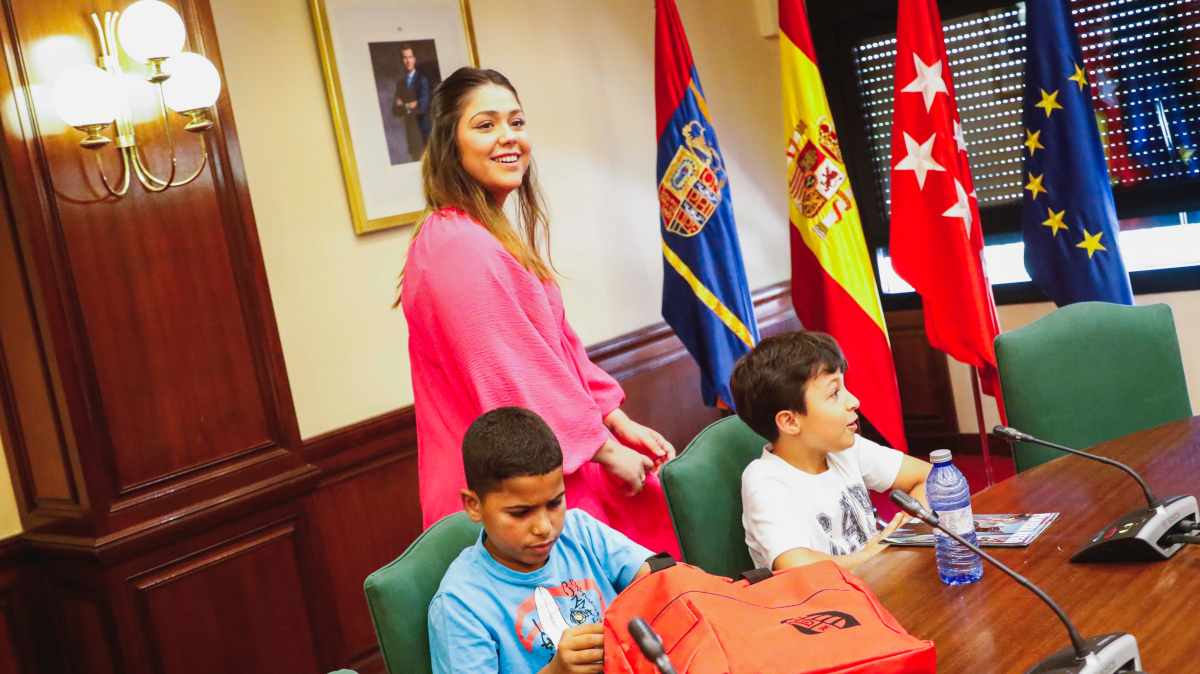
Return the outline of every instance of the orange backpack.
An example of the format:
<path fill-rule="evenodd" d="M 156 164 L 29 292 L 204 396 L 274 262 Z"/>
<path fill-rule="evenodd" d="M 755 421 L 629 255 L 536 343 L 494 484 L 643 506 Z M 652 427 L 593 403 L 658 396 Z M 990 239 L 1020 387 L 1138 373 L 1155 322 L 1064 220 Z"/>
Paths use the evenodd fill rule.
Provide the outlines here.
<path fill-rule="evenodd" d="M 678 674 L 859 673 L 913 673 L 937 671 L 934 643 L 911 637 L 860 580 L 829 561 L 774 573 L 762 569 L 745 573 L 743 581 L 714 576 L 692 566 L 659 557 L 651 559 L 652 573 L 627 587 L 604 612 L 604 674 L 657 674 L 657 669 L 642 654 L 627 628 L 631 618 L 642 616 L 662 640 L 664 648 Z"/>

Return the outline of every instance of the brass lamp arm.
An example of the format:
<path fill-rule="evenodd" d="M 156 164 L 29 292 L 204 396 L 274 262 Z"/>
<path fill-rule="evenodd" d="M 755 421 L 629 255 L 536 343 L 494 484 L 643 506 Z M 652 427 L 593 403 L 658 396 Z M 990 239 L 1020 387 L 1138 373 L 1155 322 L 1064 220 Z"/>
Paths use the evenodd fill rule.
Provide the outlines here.
<path fill-rule="evenodd" d="M 161 192 L 169 188 L 177 173 L 177 163 L 172 132 L 161 84 L 161 82 L 157 84 L 160 114 L 167 143 L 171 166 L 168 176 L 165 181 L 156 177 L 147 167 L 136 144 L 128 149 L 132 156 L 136 177 L 146 190 L 152 192 Z"/>
<path fill-rule="evenodd" d="M 135 166 L 141 165 L 143 174 L 147 180 L 160 188 L 156 189 L 146 187 L 152 191 L 162 191 L 168 187 L 176 187 L 185 185 L 195 180 L 204 171 L 207 166 L 208 160 L 207 144 L 203 135 L 199 135 L 198 138 L 202 152 L 201 161 L 198 167 L 192 174 L 185 178 L 168 183 L 158 178 L 145 169 L 141 163 L 140 158 L 136 152 L 134 154 Z M 174 155 L 172 155 L 173 161 L 173 170 L 174 168 Z"/>
<path fill-rule="evenodd" d="M 114 189 L 105 173 L 99 151 L 94 153 L 95 158 L 99 174 L 103 184 L 109 194 L 114 197 L 119 198 L 126 195 L 130 186 L 130 175 L 131 173 L 128 155 L 122 150 L 120 154 L 122 158 L 122 181 L 120 189 Z"/>

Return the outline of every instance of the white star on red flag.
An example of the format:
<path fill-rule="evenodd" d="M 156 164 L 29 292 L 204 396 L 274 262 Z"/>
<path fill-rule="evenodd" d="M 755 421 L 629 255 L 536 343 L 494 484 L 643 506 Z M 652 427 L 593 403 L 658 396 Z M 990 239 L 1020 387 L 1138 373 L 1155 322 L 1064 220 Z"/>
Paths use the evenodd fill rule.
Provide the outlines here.
<path fill-rule="evenodd" d="M 958 119 L 954 119 L 954 138 L 959 150 L 964 152 L 967 151 L 967 144 L 961 123 Z"/>
<path fill-rule="evenodd" d="M 937 93 L 948 94 L 948 89 L 942 75 L 942 62 L 938 60 L 927 66 L 914 51 L 912 55 L 917 72 L 917 77 L 900 91 L 905 92 L 922 94 L 926 112 L 930 110 Z"/>
<path fill-rule="evenodd" d="M 970 238 L 972 229 L 973 220 L 969 196 L 959 179 L 955 177 L 956 202 L 949 207 L 942 215 L 946 217 L 957 218 L 962 218 L 968 238 Z"/>
<path fill-rule="evenodd" d="M 926 176 L 929 171 L 945 171 L 944 167 L 939 164 L 932 158 L 933 146 L 937 133 L 932 133 L 926 141 L 919 143 L 906 132 L 903 135 L 907 155 L 894 167 L 896 171 L 909 170 L 914 172 L 920 189 L 924 189 Z"/>

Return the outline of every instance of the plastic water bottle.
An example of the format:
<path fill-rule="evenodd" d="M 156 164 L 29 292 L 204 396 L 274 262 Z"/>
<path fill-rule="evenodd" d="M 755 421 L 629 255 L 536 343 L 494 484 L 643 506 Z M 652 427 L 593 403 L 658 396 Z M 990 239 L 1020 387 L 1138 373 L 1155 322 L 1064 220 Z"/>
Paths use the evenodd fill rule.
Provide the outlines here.
<path fill-rule="evenodd" d="M 942 524 L 972 543 L 976 543 L 977 539 L 974 527 L 969 485 L 965 477 L 953 464 L 951 452 L 945 448 L 931 452 L 930 458 L 933 468 L 926 481 L 926 491 L 930 506 L 936 512 Z M 967 584 L 979 581 L 983 575 L 982 560 L 979 555 L 962 545 L 935 527 L 935 543 L 938 575 L 944 584 L 951 585 Z"/>

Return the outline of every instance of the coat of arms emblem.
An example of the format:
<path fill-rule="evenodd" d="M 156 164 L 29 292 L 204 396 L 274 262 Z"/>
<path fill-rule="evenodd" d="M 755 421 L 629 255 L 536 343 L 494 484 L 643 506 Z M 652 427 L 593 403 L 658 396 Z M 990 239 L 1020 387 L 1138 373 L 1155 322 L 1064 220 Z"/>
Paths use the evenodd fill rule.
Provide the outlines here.
<path fill-rule="evenodd" d="M 810 223 L 811 229 L 819 238 L 824 239 L 831 227 L 841 220 L 844 213 L 854 208 L 853 198 L 848 185 L 846 172 L 836 134 L 830 122 L 823 118 L 818 121 L 814 135 L 803 121 L 798 122 L 789 141 L 787 150 L 789 194 L 795 206 Z"/>
<path fill-rule="evenodd" d="M 685 237 L 694 236 L 700 232 L 719 206 L 726 177 L 721 158 L 717 151 L 706 142 L 704 127 L 697 121 L 691 121 L 682 128 L 684 143 L 679 146 L 660 183 L 658 191 L 662 222 L 667 231 Z"/>

